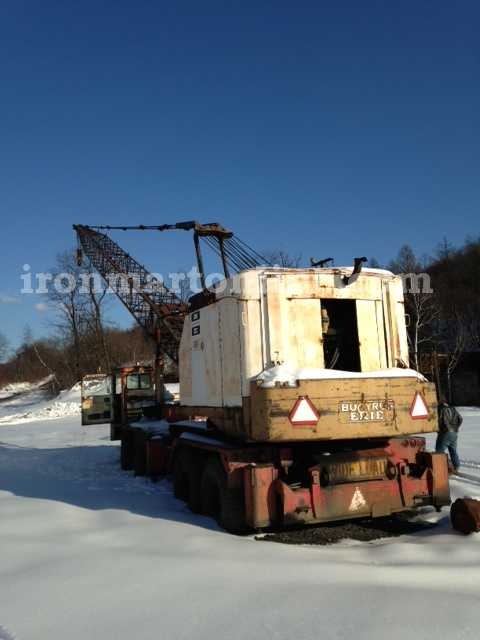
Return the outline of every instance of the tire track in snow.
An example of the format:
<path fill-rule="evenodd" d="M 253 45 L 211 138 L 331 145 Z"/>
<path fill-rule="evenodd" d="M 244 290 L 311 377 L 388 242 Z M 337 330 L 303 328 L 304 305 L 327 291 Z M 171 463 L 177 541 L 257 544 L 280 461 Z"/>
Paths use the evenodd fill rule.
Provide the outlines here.
<path fill-rule="evenodd" d="M 15 636 L 9 632 L 6 628 L 0 625 L 0 640 L 17 640 L 16 636 Z"/>
<path fill-rule="evenodd" d="M 475 461 L 471 460 L 464 460 L 460 460 L 462 466 L 469 468 L 476 469 L 480 470 L 480 462 Z"/>

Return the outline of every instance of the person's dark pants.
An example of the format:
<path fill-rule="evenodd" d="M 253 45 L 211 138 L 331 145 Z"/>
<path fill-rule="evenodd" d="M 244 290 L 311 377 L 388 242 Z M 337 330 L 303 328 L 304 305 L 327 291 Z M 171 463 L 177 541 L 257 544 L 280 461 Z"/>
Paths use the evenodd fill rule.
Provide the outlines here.
<path fill-rule="evenodd" d="M 456 470 L 460 465 L 460 460 L 458 455 L 457 448 L 458 433 L 451 431 L 447 431 L 438 433 L 436 444 L 436 452 L 444 453 L 448 448 L 448 450 L 452 464 Z"/>

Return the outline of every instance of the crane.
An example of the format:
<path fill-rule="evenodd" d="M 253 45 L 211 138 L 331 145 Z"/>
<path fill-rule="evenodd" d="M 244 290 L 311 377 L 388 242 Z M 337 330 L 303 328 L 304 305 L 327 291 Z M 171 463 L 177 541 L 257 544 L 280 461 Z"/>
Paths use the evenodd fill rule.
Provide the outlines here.
<path fill-rule="evenodd" d="M 229 231 L 217 223 L 201 224 L 195 221 L 188 221 L 154 226 L 141 225 L 133 226 L 103 226 L 73 225 L 78 241 L 77 262 L 81 264 L 83 253 L 87 256 L 91 264 L 107 282 L 111 288 L 145 332 L 156 343 L 156 367 L 163 368 L 163 356 L 167 355 L 174 363 L 178 365 L 178 351 L 184 319 L 192 305 L 180 299 L 177 294 L 156 278 L 142 265 L 125 251 L 104 232 L 113 230 L 158 231 L 176 230 L 193 231 L 194 244 L 202 291 L 199 295 L 208 301 L 204 264 L 200 244 L 201 240 L 220 257 L 225 278 L 230 277 L 231 270 L 238 271 L 268 263 L 268 261 Z"/>
<path fill-rule="evenodd" d="M 446 455 L 427 452 L 425 440 L 417 434 L 435 431 L 438 426 L 435 387 L 415 371 L 385 367 L 409 351 L 402 307 L 402 279 L 389 273 L 362 271 L 363 257 L 355 259 L 353 271 L 343 268 L 254 269 L 266 261 L 217 223 L 205 225 L 192 221 L 153 227 L 101 227 L 75 226 L 81 249 L 111 287 L 157 346 L 155 397 L 150 383 L 143 396 L 139 385 L 127 386 L 132 367 L 120 380 L 114 372 L 113 393 L 99 405 L 110 417 L 112 439 L 121 438 L 121 467 L 154 477 L 172 472 L 175 495 L 187 501 L 193 511 L 215 516 L 220 525 L 233 532 L 297 523 L 323 522 L 354 517 L 381 517 L 427 505 L 439 508 L 450 503 Z M 121 248 L 105 232 L 112 229 L 149 231 L 192 230 L 202 290 L 185 302 Z M 203 242 L 219 255 L 226 279 L 234 269 L 241 272 L 227 297 L 207 287 L 201 248 Z M 182 341 L 179 402 L 165 403 L 162 361 L 165 354 L 177 363 L 180 337 Z M 173 424 L 157 433 L 158 424 L 137 419 L 141 417 L 162 418 Z M 105 418 L 92 403 L 81 407 L 92 420 Z M 346 344 L 341 357 L 331 364 L 332 343 L 337 344 Z"/>

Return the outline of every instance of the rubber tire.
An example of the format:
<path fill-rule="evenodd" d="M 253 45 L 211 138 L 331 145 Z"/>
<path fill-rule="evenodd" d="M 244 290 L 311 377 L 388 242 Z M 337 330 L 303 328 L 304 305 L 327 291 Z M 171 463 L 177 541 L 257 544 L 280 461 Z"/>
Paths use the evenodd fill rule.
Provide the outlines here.
<path fill-rule="evenodd" d="M 129 470 L 133 469 L 134 463 L 134 456 L 133 435 L 132 430 L 128 428 L 124 428 L 122 432 L 121 445 L 121 466 L 122 470 Z"/>
<path fill-rule="evenodd" d="M 133 436 L 134 447 L 133 460 L 134 476 L 145 476 L 146 472 L 146 443 L 148 436 L 146 432 L 139 429 L 135 429 Z"/>
<path fill-rule="evenodd" d="M 176 498 L 185 501 L 193 513 L 201 513 L 201 497 L 200 484 L 203 466 L 203 459 L 200 453 L 182 447 L 175 455 L 173 466 L 173 476 L 174 494 Z"/>
<path fill-rule="evenodd" d="M 238 489 L 232 489 L 228 487 L 226 473 L 221 464 L 219 458 L 211 458 L 208 462 L 202 475 L 201 486 L 202 508 L 202 512 L 206 515 L 213 517 L 222 528 L 231 533 L 238 534 L 245 534 L 248 530 L 246 523 L 244 499 L 243 491 Z"/>
<path fill-rule="evenodd" d="M 178 451 L 176 451 L 173 462 L 173 490 L 175 498 L 184 501 L 186 501 L 188 497 L 188 487 L 186 473 L 186 452 L 183 448 Z"/>

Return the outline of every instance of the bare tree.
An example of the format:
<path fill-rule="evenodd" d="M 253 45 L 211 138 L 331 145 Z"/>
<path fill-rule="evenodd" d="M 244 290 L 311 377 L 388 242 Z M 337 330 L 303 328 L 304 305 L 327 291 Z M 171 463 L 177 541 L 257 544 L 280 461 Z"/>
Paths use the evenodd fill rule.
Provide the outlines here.
<path fill-rule="evenodd" d="M 452 243 L 451 244 L 445 236 L 444 237 L 441 243 L 438 244 L 436 250 L 436 255 L 439 260 L 448 260 L 453 256 L 455 252 L 455 248 Z"/>
<path fill-rule="evenodd" d="M 9 352 L 9 343 L 6 337 L 3 333 L 0 333 L 0 362 L 2 362 L 6 360 L 8 356 Z"/>
<path fill-rule="evenodd" d="M 430 288 L 425 286 L 425 281 L 421 281 L 422 286 L 418 287 L 414 276 L 425 272 L 427 267 L 427 258 L 420 262 L 409 245 L 404 245 L 400 250 L 396 259 L 389 264 L 389 270 L 399 275 L 403 275 L 405 302 L 405 310 L 409 320 L 407 331 L 410 353 L 415 369 L 419 370 L 421 352 L 426 345 L 433 344 L 435 333 L 435 322 L 439 315 L 438 304 Z"/>
<path fill-rule="evenodd" d="M 84 327 L 87 308 L 87 302 L 85 298 L 80 292 L 79 284 L 81 269 L 76 263 L 73 252 L 67 251 L 57 256 L 56 267 L 53 272 L 55 285 L 50 287 L 48 295 L 50 300 L 56 309 L 59 320 L 58 328 L 72 340 L 75 360 L 74 368 L 78 380 L 81 376 L 81 337 Z"/>
<path fill-rule="evenodd" d="M 103 353 L 105 371 L 108 372 L 111 370 L 111 361 L 109 349 L 104 328 L 103 313 L 103 306 L 108 289 L 108 285 L 102 280 L 100 291 L 96 291 L 95 282 L 91 277 L 89 280 L 88 295 L 90 299 L 91 309 L 91 316 L 93 320 L 93 329 L 94 333 Z"/>
<path fill-rule="evenodd" d="M 284 250 L 278 249 L 270 250 L 261 252 L 263 256 L 270 264 L 284 268 L 297 268 L 300 266 L 302 259 L 302 253 L 294 254 L 290 254 Z"/>
<path fill-rule="evenodd" d="M 406 297 L 406 308 L 410 318 L 410 323 L 407 334 L 409 342 L 409 348 L 414 360 L 415 369 L 419 370 L 420 355 L 424 346 L 433 343 L 435 336 L 434 328 L 436 319 L 439 317 L 439 311 L 435 299 L 431 293 L 426 293 L 418 292 L 407 292 Z"/>
<path fill-rule="evenodd" d="M 440 317 L 438 322 L 439 332 L 438 343 L 446 357 L 446 372 L 448 395 L 452 401 L 452 378 L 459 364 L 464 353 L 469 350 L 478 351 L 480 344 L 480 283 L 478 277 L 480 270 L 480 239 L 467 239 L 463 247 L 456 249 L 445 239 L 437 250 L 437 258 L 430 268 L 435 284 L 435 297 L 439 300 Z"/>
<path fill-rule="evenodd" d="M 451 321 L 449 324 L 450 329 L 453 330 L 450 342 L 450 346 L 447 363 L 447 374 L 448 396 L 449 403 L 453 401 L 452 386 L 452 376 L 458 365 L 468 343 L 468 326 L 463 315 L 457 312 L 456 311 L 453 324 Z"/>

